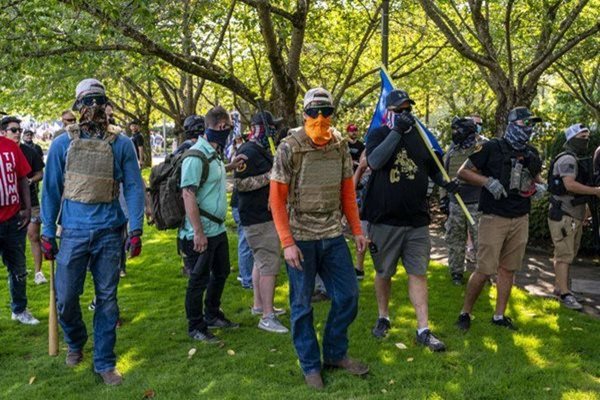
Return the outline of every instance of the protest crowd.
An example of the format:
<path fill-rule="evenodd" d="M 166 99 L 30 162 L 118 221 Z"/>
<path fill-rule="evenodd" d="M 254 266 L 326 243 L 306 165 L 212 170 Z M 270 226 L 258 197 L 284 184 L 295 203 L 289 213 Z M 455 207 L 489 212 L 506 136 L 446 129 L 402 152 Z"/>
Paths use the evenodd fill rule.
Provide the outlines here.
<path fill-rule="evenodd" d="M 446 345 L 429 326 L 428 271 L 430 257 L 431 183 L 438 187 L 440 209 L 446 214 L 445 239 L 448 250 L 448 280 L 466 287 L 463 306 L 452 317 L 458 330 L 468 331 L 474 322 L 516 331 L 518 327 L 507 313 L 515 274 L 522 266 L 528 240 L 531 204 L 546 195 L 551 199 L 547 220 L 554 249 L 555 297 L 566 308 L 580 310 L 582 300 L 569 288 L 569 269 L 578 252 L 591 198 L 600 196 L 596 177 L 600 171 L 588 147 L 590 130 L 580 122 L 564 128 L 565 149 L 552 160 L 545 177 L 540 153 L 529 141 L 539 118 L 525 106 L 509 110 L 503 137 L 486 136 L 485 121 L 475 112 L 451 120 L 451 143 L 444 153 L 433 135 L 411 110 L 415 103 L 407 91 L 396 89 L 382 95 L 385 112 L 364 138 L 356 124 L 348 124 L 342 132 L 333 125 L 336 109 L 330 91 L 319 86 L 306 91 L 302 100 L 302 124 L 284 127 L 282 119 L 260 108 L 250 117 L 249 134 L 232 137 L 232 115 L 219 105 L 202 115 L 187 115 L 184 124 L 184 140 L 159 164 L 154 166 L 147 182 L 141 176 L 145 146 L 152 146 L 156 154 L 165 144 L 162 135 L 140 131 L 139 121 L 131 121 L 126 129 L 116 124 L 107 90 L 100 81 L 87 77 L 76 86 L 74 106 L 60 115 L 63 128 L 55 134 L 46 155 L 16 116 L 4 116 L 0 123 L 0 253 L 8 272 L 12 319 L 27 326 L 41 323 L 27 304 L 26 240 L 33 255 L 35 284 L 44 285 L 48 280 L 42 269 L 42 258 L 56 264 L 55 284 L 58 321 L 67 346 L 66 365 L 72 368 L 82 363 L 88 335 L 79 300 L 89 271 L 93 280 L 93 369 L 108 386 L 123 383 L 114 349 L 120 322 L 117 295 L 119 281 L 127 275 L 126 259 L 141 255 L 145 224 L 171 232 L 182 261 L 180 268 L 188 283 L 183 299 L 190 341 L 219 344 L 219 330 L 239 328 L 220 304 L 231 269 L 228 232 L 225 222 L 229 206 L 237 227 L 238 279 L 244 288 L 253 291 L 253 303 L 248 311 L 258 318 L 257 328 L 269 333 L 290 335 L 306 385 L 317 390 L 324 387 L 322 370 L 334 367 L 360 377 L 369 373 L 369 365 L 353 357 L 347 331 L 360 312 L 372 315 L 371 335 L 384 339 L 391 328 L 396 305 L 390 307 L 392 280 L 401 265 L 408 276 L 408 295 L 415 314 L 415 342 L 435 352 L 446 351 Z M 367 252 L 373 260 L 377 310 L 358 310 L 359 284 L 365 278 L 364 263 Z M 474 304 L 492 277 L 497 289 L 495 312 L 485 320 L 471 318 Z M 321 342 L 317 339 L 312 302 L 330 301 L 330 307 Z M 285 274 L 289 281 L 289 308 L 274 305 L 278 275 Z M 467 259 L 476 266 L 472 273 L 466 272 Z M 355 260 L 347 242 L 354 242 Z M 234 185 L 228 198 L 228 181 Z"/>

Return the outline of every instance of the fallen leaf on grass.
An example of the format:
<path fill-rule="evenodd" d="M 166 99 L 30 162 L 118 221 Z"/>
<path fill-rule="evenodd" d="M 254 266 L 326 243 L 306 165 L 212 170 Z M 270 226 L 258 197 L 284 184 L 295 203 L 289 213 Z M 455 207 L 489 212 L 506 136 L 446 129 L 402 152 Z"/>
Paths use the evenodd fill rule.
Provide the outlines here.
<path fill-rule="evenodd" d="M 32 385 L 34 382 L 36 378 L 36 376 L 31 376 L 33 377 L 30 377 L 29 381 L 29 385 Z"/>
<path fill-rule="evenodd" d="M 583 328 L 577 327 L 572 327 L 572 330 L 577 331 L 583 331 Z"/>
<path fill-rule="evenodd" d="M 231 356 L 234 356 L 235 355 L 235 351 L 231 349 L 229 349 L 228 351 L 227 349 L 227 354 Z"/>
<path fill-rule="evenodd" d="M 271 350 L 270 348 L 270 352 L 275 352 L 278 350 L 276 348 L 272 348 Z"/>
<path fill-rule="evenodd" d="M 406 361 L 409 362 L 411 362 L 415 359 L 412 357 L 408 357 Z"/>
<path fill-rule="evenodd" d="M 551 389 L 551 387 L 544 387 L 544 389 L 542 390 L 546 391 L 550 391 Z"/>
<path fill-rule="evenodd" d="M 384 388 L 385 389 L 381 389 L 381 392 L 385 394 L 386 392 L 387 394 L 387 390 Z"/>
<path fill-rule="evenodd" d="M 404 344 L 400 342 L 396 343 L 395 342 L 395 346 L 399 349 L 403 350 L 407 349 L 407 346 Z"/>
<path fill-rule="evenodd" d="M 395 382 L 393 379 L 389 381 L 389 385 L 391 385 L 395 384 Z"/>
<path fill-rule="evenodd" d="M 195 349 L 197 348 L 191 348 L 188 352 L 188 359 L 191 359 L 195 354 L 197 350 Z"/>
<path fill-rule="evenodd" d="M 155 391 L 152 389 L 148 389 L 144 391 L 144 395 L 142 399 L 151 399 L 155 397 Z"/>
<path fill-rule="evenodd" d="M 272 368 L 273 367 L 275 367 L 275 364 L 268 364 L 268 366 Z"/>

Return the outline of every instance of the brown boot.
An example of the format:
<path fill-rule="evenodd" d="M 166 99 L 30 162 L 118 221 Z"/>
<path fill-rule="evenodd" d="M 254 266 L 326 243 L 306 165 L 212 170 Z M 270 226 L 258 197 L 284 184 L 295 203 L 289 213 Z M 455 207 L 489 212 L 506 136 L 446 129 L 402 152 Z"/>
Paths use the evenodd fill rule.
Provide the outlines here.
<path fill-rule="evenodd" d="M 305 376 L 305 382 L 309 387 L 313 389 L 320 390 L 324 388 L 324 385 L 320 372 L 316 372 L 306 375 Z"/>
<path fill-rule="evenodd" d="M 80 364 L 83 360 L 83 354 L 82 350 L 78 350 L 72 351 L 73 350 L 68 350 L 65 362 L 68 367 L 74 367 Z"/>
<path fill-rule="evenodd" d="M 121 375 L 117 369 L 113 369 L 108 371 L 99 373 L 103 380 L 106 385 L 115 386 L 119 385 L 122 383 L 123 379 Z"/>
<path fill-rule="evenodd" d="M 326 362 L 324 366 L 331 368 L 340 368 L 344 369 L 348 372 L 353 375 L 359 376 L 366 375 L 369 371 L 369 367 L 365 364 L 364 364 L 359 361 L 347 357 L 337 362 Z"/>

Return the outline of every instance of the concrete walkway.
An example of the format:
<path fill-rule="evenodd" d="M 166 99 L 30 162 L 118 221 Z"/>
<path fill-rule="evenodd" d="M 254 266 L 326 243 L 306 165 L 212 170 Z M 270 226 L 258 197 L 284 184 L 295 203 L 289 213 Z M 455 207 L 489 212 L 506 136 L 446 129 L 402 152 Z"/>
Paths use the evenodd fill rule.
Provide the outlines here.
<path fill-rule="evenodd" d="M 554 272 L 551 252 L 540 249 L 528 248 L 523 264 L 523 268 L 516 275 L 516 285 L 537 296 L 550 297 L 555 298 L 552 294 L 554 283 Z M 583 298 L 584 312 L 600 319 L 600 264 L 597 259 L 593 260 L 589 258 L 578 258 L 571 268 L 571 287 L 574 292 Z M 431 225 L 432 243 L 431 259 L 442 263 L 447 264 L 447 250 L 442 230 Z M 468 270 L 473 270 L 474 265 L 468 265 Z"/>

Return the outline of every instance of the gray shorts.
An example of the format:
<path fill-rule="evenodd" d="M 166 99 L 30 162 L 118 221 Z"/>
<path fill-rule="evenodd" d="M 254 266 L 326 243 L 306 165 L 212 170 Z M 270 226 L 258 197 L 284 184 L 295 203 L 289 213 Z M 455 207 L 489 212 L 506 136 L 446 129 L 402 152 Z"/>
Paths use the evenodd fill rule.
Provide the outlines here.
<path fill-rule="evenodd" d="M 429 232 L 429 227 L 425 226 L 416 228 L 408 226 L 403 227 L 379 224 L 370 224 L 368 236 L 371 242 L 370 250 L 377 276 L 381 278 L 390 278 L 394 276 L 397 270 L 397 265 L 400 259 L 407 273 L 411 275 L 425 275 L 429 263 L 431 246 Z"/>
<path fill-rule="evenodd" d="M 263 223 L 255 224 L 243 227 L 247 241 L 252 251 L 254 258 L 254 267 L 258 268 L 260 276 L 271 276 L 278 275 L 281 265 L 281 259 L 280 242 L 273 221 L 269 221 Z"/>

